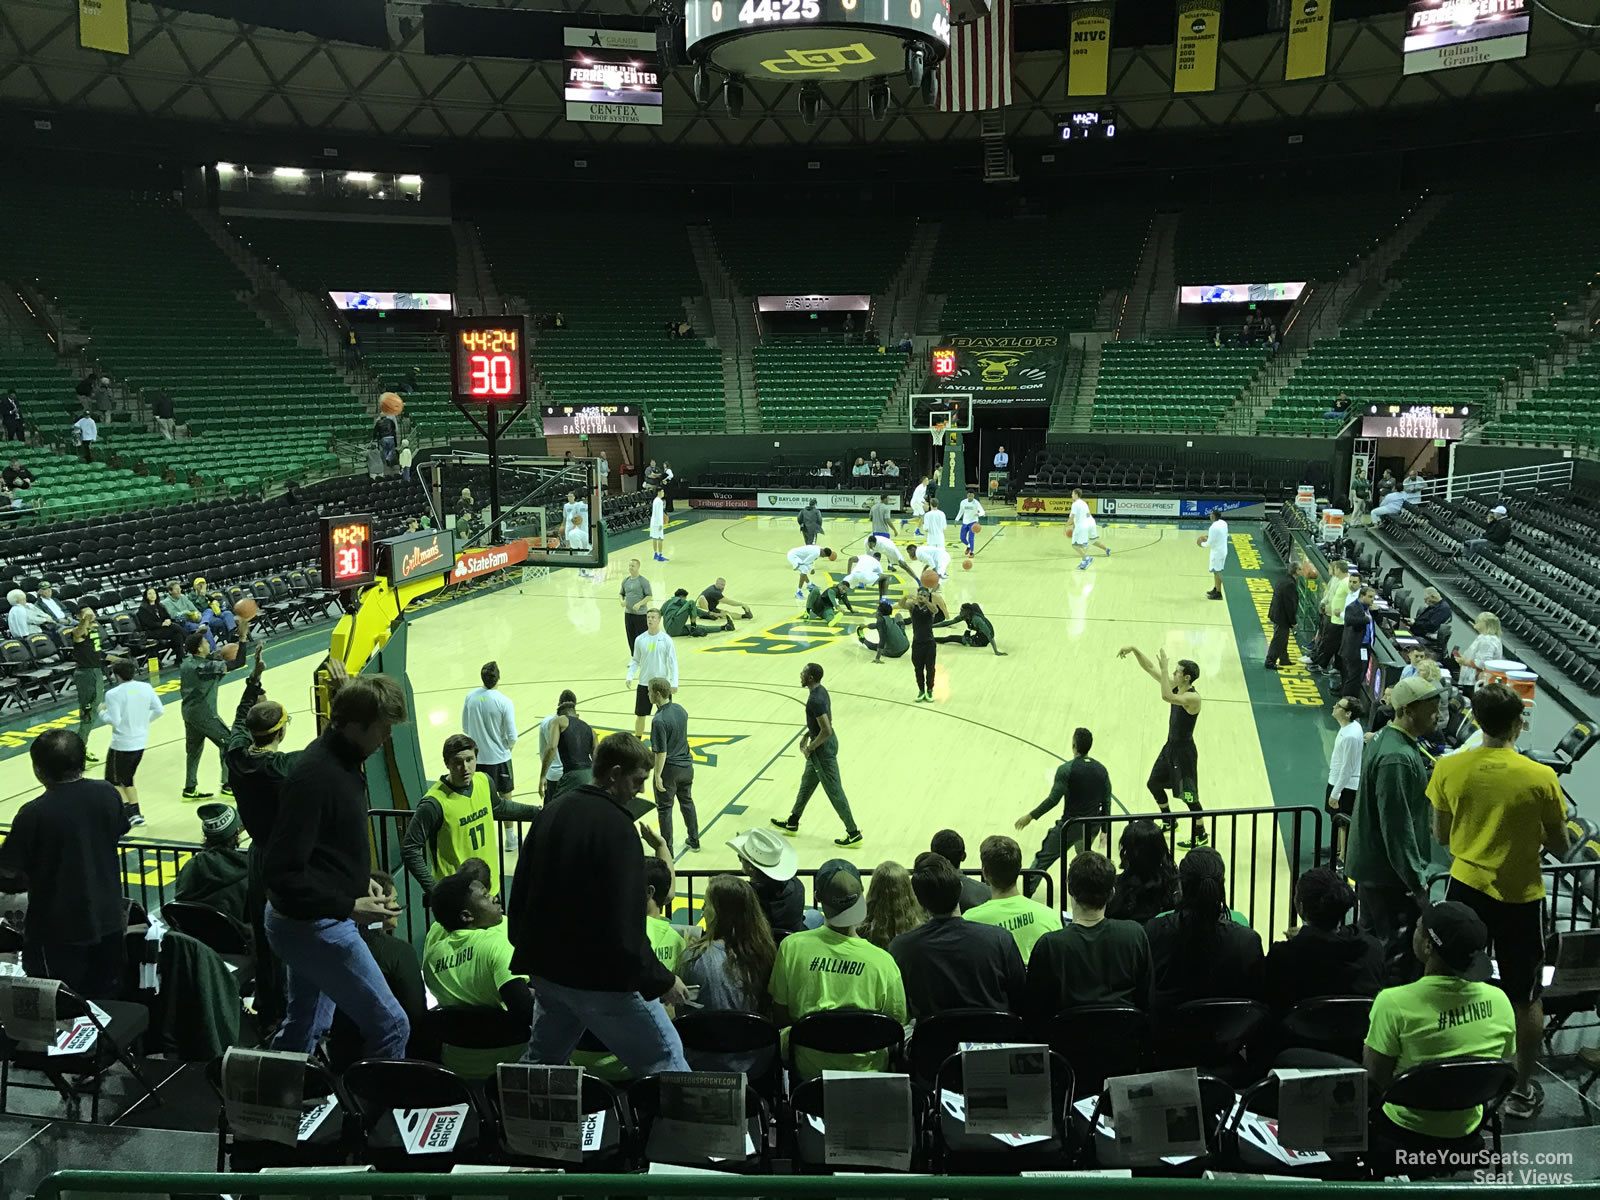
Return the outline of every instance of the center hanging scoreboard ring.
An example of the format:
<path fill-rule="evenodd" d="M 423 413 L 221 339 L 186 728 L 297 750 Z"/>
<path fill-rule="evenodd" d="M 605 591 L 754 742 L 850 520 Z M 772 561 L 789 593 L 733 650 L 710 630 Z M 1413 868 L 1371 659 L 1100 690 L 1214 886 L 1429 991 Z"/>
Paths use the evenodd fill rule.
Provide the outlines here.
<path fill-rule="evenodd" d="M 685 11 L 686 44 L 690 57 L 734 76 L 785 82 L 846 83 L 901 73 L 908 44 L 923 48 L 928 71 L 945 58 L 950 42 L 949 0 L 687 0 Z"/>

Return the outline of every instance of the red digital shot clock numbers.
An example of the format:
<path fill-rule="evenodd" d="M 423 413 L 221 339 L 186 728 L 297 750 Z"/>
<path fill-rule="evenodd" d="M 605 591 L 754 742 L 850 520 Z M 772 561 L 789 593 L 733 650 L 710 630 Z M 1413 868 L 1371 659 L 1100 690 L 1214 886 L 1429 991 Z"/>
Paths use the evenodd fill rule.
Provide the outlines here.
<path fill-rule="evenodd" d="M 527 400 L 527 343 L 524 316 L 515 315 L 502 317 L 460 317 L 452 322 L 451 344 L 453 398 L 459 404 L 518 404 Z"/>
<path fill-rule="evenodd" d="M 932 366 L 933 374 L 937 377 L 950 377 L 955 375 L 957 371 L 957 360 L 956 351 L 951 348 L 937 348 L 932 351 Z"/>
<path fill-rule="evenodd" d="M 374 546 L 372 532 L 372 518 L 367 516 L 320 517 L 322 529 L 321 544 L 322 569 L 326 586 L 339 590 L 361 587 L 373 582 L 375 578 Z"/>

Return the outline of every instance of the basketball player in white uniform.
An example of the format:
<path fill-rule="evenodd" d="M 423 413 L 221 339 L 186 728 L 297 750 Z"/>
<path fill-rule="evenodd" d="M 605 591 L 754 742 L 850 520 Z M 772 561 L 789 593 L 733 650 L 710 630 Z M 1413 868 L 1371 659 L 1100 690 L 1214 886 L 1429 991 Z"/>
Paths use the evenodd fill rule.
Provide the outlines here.
<path fill-rule="evenodd" d="M 843 580 L 853 588 L 875 588 L 879 591 L 880 599 L 887 588 L 887 581 L 882 562 L 870 553 L 858 556 L 852 556 L 847 563 L 847 573 Z"/>
<path fill-rule="evenodd" d="M 654 561 L 661 562 L 669 561 L 664 555 L 664 532 L 665 518 L 664 491 L 658 489 L 651 503 L 651 513 L 649 535 L 652 544 Z"/>
<path fill-rule="evenodd" d="M 578 499 L 575 492 L 569 492 L 567 501 L 563 507 L 563 522 L 564 526 L 563 537 L 569 541 L 574 524 L 574 517 L 579 515 L 583 518 L 582 523 L 586 528 L 588 524 L 588 506 L 586 502 Z M 585 545 L 576 548 L 589 549 L 585 532 Z"/>
<path fill-rule="evenodd" d="M 951 554 L 942 546 L 938 546 L 930 541 L 915 549 L 915 557 L 923 565 L 936 571 L 942 581 L 947 577 Z"/>
<path fill-rule="evenodd" d="M 803 602 L 805 598 L 805 589 L 810 581 L 810 574 L 819 558 L 825 558 L 830 561 L 836 560 L 837 556 L 836 552 L 830 548 L 811 545 L 803 545 L 788 551 L 787 560 L 799 576 L 796 599 Z"/>
<path fill-rule="evenodd" d="M 1196 538 L 1196 544 L 1207 548 L 1209 553 L 1209 567 L 1213 575 L 1213 589 L 1206 594 L 1209 599 L 1222 600 L 1222 573 L 1227 562 L 1229 528 L 1219 509 L 1214 509 L 1209 513 L 1212 522 L 1207 533 Z"/>
<path fill-rule="evenodd" d="M 880 534 L 869 534 L 864 545 L 868 555 L 874 555 L 890 569 L 897 563 L 909 569 L 910 564 L 904 551 L 888 535 Z"/>
<path fill-rule="evenodd" d="M 1091 515 L 1086 501 L 1082 497 L 1080 489 L 1073 489 L 1069 531 L 1074 549 L 1083 555 L 1077 569 L 1086 569 L 1091 560 L 1089 553 L 1091 543 L 1098 541 L 1099 535 L 1097 524 Z M 1100 548 L 1108 557 L 1110 552 L 1108 546 L 1101 544 Z"/>
<path fill-rule="evenodd" d="M 914 489 L 911 497 L 910 506 L 912 517 L 902 520 L 902 530 L 914 518 L 917 522 L 917 527 L 914 533 L 920 535 L 923 531 L 922 520 L 927 510 L 927 492 L 931 477 L 925 475 Z"/>
<path fill-rule="evenodd" d="M 926 542 L 941 549 L 946 545 L 947 518 L 942 509 L 938 507 L 937 498 L 933 497 L 929 502 L 922 523 Z"/>

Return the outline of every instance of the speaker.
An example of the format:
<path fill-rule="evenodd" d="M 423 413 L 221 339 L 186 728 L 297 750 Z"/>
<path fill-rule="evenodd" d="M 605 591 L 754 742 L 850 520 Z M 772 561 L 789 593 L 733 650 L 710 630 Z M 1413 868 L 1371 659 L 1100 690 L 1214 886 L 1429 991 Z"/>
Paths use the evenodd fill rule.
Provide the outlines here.
<path fill-rule="evenodd" d="M 820 86 L 812 81 L 800 86 L 798 97 L 798 110 L 803 123 L 809 127 L 815 124 L 820 110 L 822 95 Z"/>
<path fill-rule="evenodd" d="M 968 24 L 988 17 L 991 11 L 991 0 L 950 0 L 950 20 L 953 25 Z"/>
<path fill-rule="evenodd" d="M 891 101 L 890 90 L 886 79 L 879 78 L 873 80 L 869 86 L 868 96 L 869 102 L 869 112 L 874 120 L 883 121 L 887 115 Z"/>
<path fill-rule="evenodd" d="M 742 81 L 733 77 L 728 77 L 723 84 L 723 94 L 725 106 L 729 116 L 736 119 L 741 117 L 744 97 Z"/>

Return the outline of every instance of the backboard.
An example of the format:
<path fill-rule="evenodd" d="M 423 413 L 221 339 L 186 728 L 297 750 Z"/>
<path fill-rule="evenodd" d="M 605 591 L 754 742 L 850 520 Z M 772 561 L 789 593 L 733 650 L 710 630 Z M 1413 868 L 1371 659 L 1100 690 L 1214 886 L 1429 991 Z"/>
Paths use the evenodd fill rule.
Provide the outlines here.
<path fill-rule="evenodd" d="M 934 394 L 915 394 L 908 396 L 908 429 L 913 432 L 934 433 L 953 432 L 969 432 L 973 429 L 971 395 L 956 393 L 938 393 Z"/>

